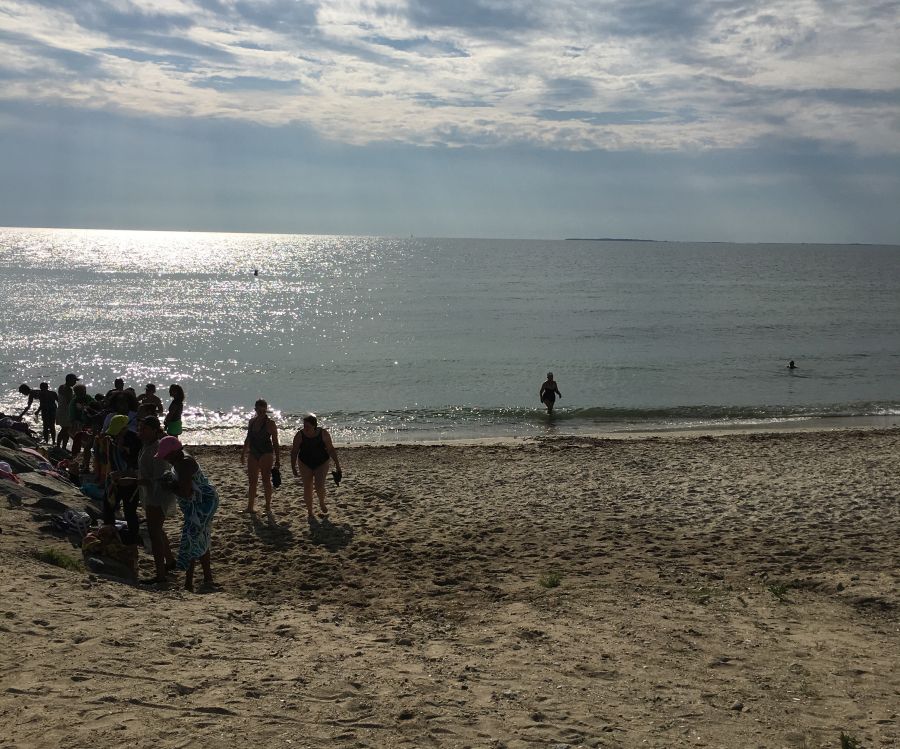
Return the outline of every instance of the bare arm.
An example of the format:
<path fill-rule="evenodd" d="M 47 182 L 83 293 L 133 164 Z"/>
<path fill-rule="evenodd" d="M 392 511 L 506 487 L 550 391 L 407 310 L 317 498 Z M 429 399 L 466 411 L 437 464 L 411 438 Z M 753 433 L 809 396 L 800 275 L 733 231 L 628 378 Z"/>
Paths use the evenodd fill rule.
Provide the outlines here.
<path fill-rule="evenodd" d="M 274 467 L 279 468 L 280 466 L 280 447 L 278 437 L 278 431 L 277 426 L 273 420 L 269 419 L 267 422 L 267 427 L 272 440 L 274 451 Z"/>
<path fill-rule="evenodd" d="M 20 417 L 24 416 L 32 406 L 34 399 L 33 393 L 29 395 L 27 404 L 24 410 L 20 413 Z M 37 412 L 40 413 L 40 407 Z"/>
<path fill-rule="evenodd" d="M 241 454 L 240 459 L 241 464 L 245 464 L 249 448 L 250 432 L 253 422 L 253 418 L 251 418 L 248 427 L 244 442 L 242 446 Z"/>
<path fill-rule="evenodd" d="M 301 432 L 299 430 L 294 438 L 290 455 L 292 472 L 295 476 L 299 475 L 299 471 L 297 463 L 297 460 L 302 442 Z"/>
<path fill-rule="evenodd" d="M 323 440 L 324 446 L 329 456 L 334 462 L 336 470 L 340 472 L 341 470 L 340 462 L 338 458 L 336 450 L 333 445 L 332 440 L 328 431 L 323 429 Z"/>

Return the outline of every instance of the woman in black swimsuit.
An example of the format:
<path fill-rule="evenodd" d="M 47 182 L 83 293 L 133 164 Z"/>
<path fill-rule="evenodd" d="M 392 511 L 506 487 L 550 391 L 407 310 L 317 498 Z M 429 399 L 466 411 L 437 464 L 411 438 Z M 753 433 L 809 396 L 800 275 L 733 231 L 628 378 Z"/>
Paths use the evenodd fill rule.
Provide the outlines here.
<path fill-rule="evenodd" d="M 325 480 L 327 474 L 329 459 L 333 460 L 335 465 L 336 480 L 340 479 L 341 469 L 340 462 L 328 431 L 317 426 L 317 417 L 313 414 L 307 414 L 303 421 L 303 428 L 296 433 L 291 452 L 291 462 L 293 474 L 302 478 L 309 523 L 317 522 L 313 512 L 313 487 L 318 495 L 320 509 L 323 515 L 327 516 Z"/>
<path fill-rule="evenodd" d="M 277 425 L 267 415 L 268 403 L 261 398 L 255 404 L 256 415 L 250 419 L 246 436 L 241 455 L 241 463 L 246 463 L 249 482 L 248 505 L 245 511 L 251 513 L 255 512 L 255 504 L 258 480 L 261 475 L 265 498 L 265 509 L 268 514 L 271 510 L 272 486 L 272 469 L 280 467 Z"/>
<path fill-rule="evenodd" d="M 547 407 L 548 414 L 552 414 L 555 401 L 557 397 L 561 398 L 561 394 L 559 391 L 552 372 L 547 372 L 547 379 L 542 385 L 539 392 L 540 401 Z"/>

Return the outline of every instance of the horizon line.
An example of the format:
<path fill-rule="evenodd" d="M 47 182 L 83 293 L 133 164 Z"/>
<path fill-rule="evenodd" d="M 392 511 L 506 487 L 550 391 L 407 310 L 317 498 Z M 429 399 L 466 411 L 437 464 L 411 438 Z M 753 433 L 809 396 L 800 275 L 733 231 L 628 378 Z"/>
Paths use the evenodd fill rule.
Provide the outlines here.
<path fill-rule="evenodd" d="M 764 245 L 827 245 L 893 247 L 900 247 L 900 240 L 896 243 L 855 241 L 851 242 L 829 241 L 784 241 L 762 240 L 754 241 L 724 240 L 661 239 L 626 237 L 521 237 L 509 235 L 497 236 L 447 235 L 447 236 L 406 234 L 375 234 L 355 233 L 245 230 L 156 228 L 69 226 L 21 226 L 0 224 L 0 229 L 19 230 L 51 230 L 118 232 L 192 233 L 203 234 L 234 234 L 288 236 L 322 236 L 397 239 L 458 239 L 504 241 L 553 241 L 693 244 Z"/>

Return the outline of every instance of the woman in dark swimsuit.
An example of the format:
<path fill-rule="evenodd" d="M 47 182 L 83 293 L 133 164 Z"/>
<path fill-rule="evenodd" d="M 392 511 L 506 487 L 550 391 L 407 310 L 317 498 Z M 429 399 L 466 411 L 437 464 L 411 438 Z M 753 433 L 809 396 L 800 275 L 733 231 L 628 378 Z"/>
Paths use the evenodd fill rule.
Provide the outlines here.
<path fill-rule="evenodd" d="M 291 462 L 293 474 L 302 477 L 304 492 L 304 498 L 310 523 L 315 523 L 316 519 L 313 513 L 313 488 L 315 488 L 322 514 L 327 517 L 325 480 L 328 469 L 329 459 L 333 460 L 335 465 L 336 480 L 340 479 L 341 469 L 340 462 L 328 431 L 317 426 L 317 417 L 313 414 L 307 414 L 303 421 L 303 428 L 296 433 L 291 452 Z"/>
<path fill-rule="evenodd" d="M 248 505 L 245 512 L 254 513 L 258 480 L 261 475 L 265 498 L 265 509 L 268 514 L 271 510 L 272 487 L 272 469 L 280 467 L 278 433 L 276 423 L 267 416 L 267 402 L 261 398 L 255 404 L 256 415 L 249 421 L 247 433 L 241 454 L 241 463 L 246 463 L 249 482 Z"/>
<path fill-rule="evenodd" d="M 557 397 L 561 398 L 561 394 L 556 383 L 552 372 L 547 372 L 547 379 L 542 385 L 539 392 L 540 401 L 547 407 L 548 414 L 552 414 L 555 401 Z"/>

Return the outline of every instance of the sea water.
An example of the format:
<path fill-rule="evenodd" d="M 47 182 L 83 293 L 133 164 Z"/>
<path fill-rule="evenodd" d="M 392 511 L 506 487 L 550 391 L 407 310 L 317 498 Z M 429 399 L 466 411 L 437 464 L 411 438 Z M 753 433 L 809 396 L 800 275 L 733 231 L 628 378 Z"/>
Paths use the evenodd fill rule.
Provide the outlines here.
<path fill-rule="evenodd" d="M 68 371 L 81 375 L 90 392 L 106 392 L 119 375 L 140 392 L 148 381 L 156 383 L 165 402 L 168 383 L 178 382 L 187 390 L 186 439 L 193 442 L 237 443 L 256 398 L 266 398 L 282 426 L 292 431 L 305 411 L 317 412 L 339 442 L 421 440 L 800 423 L 823 418 L 893 425 L 900 413 L 900 246 L 702 244 L 622 241 L 547 241 L 21 229 L 0 229 L 0 410 L 17 414 L 26 404 L 16 387 L 46 381 L 55 389 Z M 563 397 L 549 418 L 537 393 L 548 371 L 554 372 Z"/>

